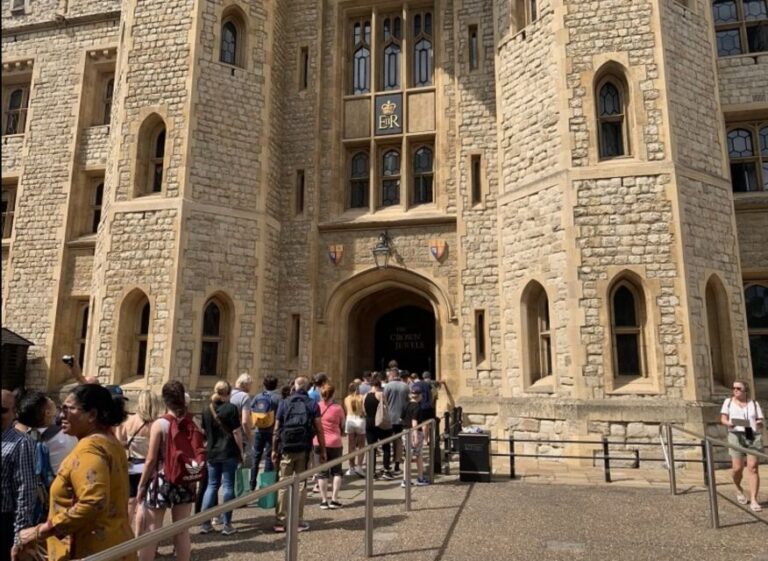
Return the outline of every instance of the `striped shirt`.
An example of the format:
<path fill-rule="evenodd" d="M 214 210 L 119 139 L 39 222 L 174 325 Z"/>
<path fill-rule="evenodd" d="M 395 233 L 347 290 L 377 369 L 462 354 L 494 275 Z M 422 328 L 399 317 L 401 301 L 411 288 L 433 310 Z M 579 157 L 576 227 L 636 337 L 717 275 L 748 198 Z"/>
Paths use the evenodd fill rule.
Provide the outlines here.
<path fill-rule="evenodd" d="M 2 462 L 0 486 L 0 500 L 3 513 L 15 513 L 14 524 L 14 542 L 18 544 L 18 533 L 23 529 L 33 525 L 33 516 L 36 494 L 36 478 L 34 466 L 34 444 L 31 439 L 11 426 L 2 432 Z"/>

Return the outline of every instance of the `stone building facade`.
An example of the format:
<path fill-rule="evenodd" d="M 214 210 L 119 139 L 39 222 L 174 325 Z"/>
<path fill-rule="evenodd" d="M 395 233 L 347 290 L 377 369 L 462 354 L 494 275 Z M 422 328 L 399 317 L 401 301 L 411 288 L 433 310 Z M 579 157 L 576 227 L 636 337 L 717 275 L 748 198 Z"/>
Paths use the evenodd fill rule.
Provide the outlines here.
<path fill-rule="evenodd" d="M 61 354 L 79 354 L 86 372 L 130 391 L 178 378 L 201 400 L 220 376 L 233 380 L 242 371 L 288 377 L 325 370 L 341 385 L 395 357 L 407 369 L 432 370 L 444 384 L 440 406 L 462 405 L 469 421 L 490 426 L 500 435 L 567 437 L 603 434 L 653 438 L 658 422 L 674 421 L 702 431 L 717 420 L 718 407 L 734 378 L 752 380 L 760 397 L 768 397 L 768 21 L 765 0 L 443 0 L 425 1 L 195 0 L 2 0 L 3 325 L 33 341 L 27 384 L 53 391 L 67 382 Z"/>

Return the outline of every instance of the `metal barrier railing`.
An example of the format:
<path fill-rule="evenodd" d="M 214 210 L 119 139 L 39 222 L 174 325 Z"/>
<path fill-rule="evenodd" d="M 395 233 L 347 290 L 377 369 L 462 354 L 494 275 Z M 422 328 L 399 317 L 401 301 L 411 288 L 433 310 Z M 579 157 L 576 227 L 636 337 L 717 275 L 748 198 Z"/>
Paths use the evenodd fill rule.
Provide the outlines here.
<path fill-rule="evenodd" d="M 768 456 L 764 453 L 734 445 L 722 440 L 696 433 L 669 423 L 661 423 L 660 430 L 666 437 L 666 444 L 662 441 L 662 448 L 667 459 L 670 487 L 670 491 L 673 495 L 677 495 L 677 482 L 675 466 L 676 461 L 674 457 L 674 432 L 676 431 L 702 440 L 704 444 L 704 463 L 707 476 L 704 481 L 707 486 L 710 509 L 710 519 L 712 527 L 716 529 L 720 528 L 717 491 L 717 482 L 715 476 L 715 463 L 713 447 L 717 446 L 738 451 L 768 461 Z"/>
<path fill-rule="evenodd" d="M 428 448 L 429 462 L 427 466 L 430 482 L 434 477 L 435 457 L 434 418 L 407 429 L 402 432 L 360 449 L 277 482 L 201 512 L 88 557 L 82 561 L 112 561 L 172 537 L 181 532 L 200 525 L 214 517 L 247 505 L 260 498 L 283 489 L 287 489 L 288 501 L 286 512 L 286 542 L 285 557 L 286 561 L 298 561 L 298 536 L 300 493 L 300 484 L 314 475 L 363 454 L 367 456 L 365 487 L 365 514 L 364 547 L 366 557 L 373 557 L 374 469 L 376 450 L 396 441 L 407 435 L 410 443 L 411 431 L 424 427 L 431 431 Z M 410 483 L 413 452 L 410 445 L 403 447 L 405 452 L 404 479 Z M 412 510 L 411 485 L 404 485 L 404 508 L 407 513 Z"/>

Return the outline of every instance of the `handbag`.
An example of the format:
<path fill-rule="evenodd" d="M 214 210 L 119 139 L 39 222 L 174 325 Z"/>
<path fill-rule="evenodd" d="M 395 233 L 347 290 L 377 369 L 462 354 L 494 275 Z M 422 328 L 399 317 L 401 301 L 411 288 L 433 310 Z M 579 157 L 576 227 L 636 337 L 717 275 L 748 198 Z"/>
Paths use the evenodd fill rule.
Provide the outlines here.
<path fill-rule="evenodd" d="M 267 487 L 277 482 L 277 471 L 260 472 L 258 479 L 258 488 L 262 488 Z M 277 497 L 277 492 L 273 492 L 258 499 L 258 507 L 265 509 L 270 509 L 275 508 Z"/>
<path fill-rule="evenodd" d="M 251 469 L 246 467 L 240 467 L 236 470 L 235 477 L 235 484 L 234 486 L 236 499 L 250 492 L 250 481 Z"/>

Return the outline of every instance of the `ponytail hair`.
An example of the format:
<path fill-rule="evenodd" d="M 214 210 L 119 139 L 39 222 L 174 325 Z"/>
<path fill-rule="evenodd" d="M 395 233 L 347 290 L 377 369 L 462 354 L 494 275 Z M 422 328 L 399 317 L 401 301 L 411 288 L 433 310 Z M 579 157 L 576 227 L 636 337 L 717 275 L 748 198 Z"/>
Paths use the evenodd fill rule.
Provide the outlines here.
<path fill-rule="evenodd" d="M 185 389 L 182 383 L 176 380 L 172 380 L 164 384 L 162 388 L 162 397 L 166 407 L 170 411 L 176 416 L 180 418 L 186 416 L 187 412 L 187 408 L 185 396 Z"/>
<path fill-rule="evenodd" d="M 102 386 L 94 384 L 82 384 L 73 389 L 72 394 L 82 409 L 87 412 L 96 411 L 96 423 L 103 427 L 111 427 L 119 425 L 126 419 L 127 414 L 125 410 L 125 399 L 120 395 L 114 395 L 106 388 Z"/>
<path fill-rule="evenodd" d="M 211 404 L 222 403 L 228 401 L 229 396 L 231 392 L 231 386 L 226 380 L 220 380 L 215 384 L 213 393 L 210 398 Z"/>

